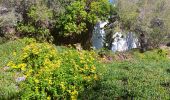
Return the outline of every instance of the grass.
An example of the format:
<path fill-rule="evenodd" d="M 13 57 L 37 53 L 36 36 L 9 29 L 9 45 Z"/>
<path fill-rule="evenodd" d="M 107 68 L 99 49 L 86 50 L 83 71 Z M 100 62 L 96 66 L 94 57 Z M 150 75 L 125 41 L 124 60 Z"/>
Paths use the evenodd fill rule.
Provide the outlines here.
<path fill-rule="evenodd" d="M 130 61 L 118 61 L 106 64 L 106 63 L 99 67 L 98 68 L 98 73 L 100 74 L 101 78 L 94 86 L 94 87 L 88 89 L 84 92 L 82 97 L 87 99 L 90 100 L 111 100 L 115 99 L 122 100 L 165 100 L 170 99 L 170 60 L 165 57 L 161 57 L 163 56 L 156 53 L 160 50 L 156 50 L 154 51 L 150 51 L 143 54 L 137 53 L 133 53 L 134 59 Z"/>
<path fill-rule="evenodd" d="M 137 52 L 138 51 L 133 51 L 122 53 L 117 53 L 113 54 L 109 53 L 110 57 L 114 60 L 108 62 L 102 61 L 100 65 L 98 66 L 97 67 L 98 73 L 100 77 L 98 81 L 92 86 L 87 88 L 79 97 L 80 100 L 84 99 L 87 100 L 143 100 L 166 100 L 170 99 L 170 59 L 166 58 L 169 52 L 170 51 L 158 49 L 160 50 L 155 50 L 146 52 L 142 54 Z M 13 73 L 5 71 L 4 71 L 3 67 L 10 61 L 15 61 L 19 58 L 13 56 L 16 52 L 16 55 L 20 55 L 22 52 L 21 53 L 22 48 L 28 44 L 30 40 L 26 39 L 22 40 L 11 41 L 7 43 L 3 44 L 0 45 L 0 99 L 4 100 L 8 100 L 12 98 L 17 95 L 18 91 L 16 90 L 17 86 L 14 79 Z M 63 50 L 67 50 L 69 49 L 65 47 L 61 47 L 57 46 L 57 48 L 61 53 Z"/>
<path fill-rule="evenodd" d="M 21 51 L 23 47 L 24 47 L 32 41 L 34 41 L 34 40 L 26 38 L 17 40 L 13 41 L 10 41 L 6 43 L 0 45 L 0 56 L 1 54 L 0 59 L 0 67 L 4 67 L 9 61 L 16 61 L 18 56 L 13 56 L 16 55 L 20 55 L 22 52 Z"/>
<path fill-rule="evenodd" d="M 13 73 L 10 72 L 5 70 L 5 68 L 8 68 L 8 66 L 6 66 L 8 62 L 12 61 L 16 62 L 19 56 L 22 52 L 21 53 L 22 48 L 28 44 L 29 44 L 29 42 L 33 41 L 33 40 L 25 38 L 26 39 L 21 39 L 13 41 L 8 42 L 0 45 L 0 56 L 1 54 L 0 59 L 0 100 L 10 100 L 17 95 L 18 92 L 17 87 L 17 82 L 16 84 L 15 79 Z M 13 56 L 16 55 L 18 56 Z"/>
<path fill-rule="evenodd" d="M 17 94 L 18 93 L 17 86 L 14 79 L 13 74 L 9 72 L 5 72 L 4 70 L 0 69 L 0 100 L 12 100 L 12 98 L 14 98 Z"/>

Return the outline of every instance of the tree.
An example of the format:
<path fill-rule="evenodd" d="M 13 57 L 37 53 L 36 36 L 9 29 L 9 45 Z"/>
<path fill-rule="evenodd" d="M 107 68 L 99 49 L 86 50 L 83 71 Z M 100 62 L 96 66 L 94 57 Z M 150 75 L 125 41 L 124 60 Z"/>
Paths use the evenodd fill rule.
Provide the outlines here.
<path fill-rule="evenodd" d="M 158 48 L 161 44 L 165 42 L 168 31 L 170 29 L 168 21 L 170 17 L 170 12 L 169 14 L 170 8 L 170 6 L 168 4 L 169 0 L 163 0 L 159 1 L 151 0 L 143 0 L 143 1 L 139 3 L 141 5 L 139 9 L 140 10 L 140 14 L 138 18 L 138 23 L 137 21 L 136 26 L 139 26 L 141 31 L 145 32 L 145 36 L 146 36 L 148 41 L 147 43 L 150 49 L 154 48 Z"/>
<path fill-rule="evenodd" d="M 138 15 L 139 17 L 139 13 L 138 9 L 139 7 L 137 6 L 138 0 L 118 0 L 116 6 L 117 4 L 117 10 L 118 10 L 117 12 L 120 19 L 119 18 L 120 29 L 123 31 L 130 31 L 134 30 L 134 27 L 137 20 Z"/>
<path fill-rule="evenodd" d="M 117 0 L 116 6 L 118 9 L 117 11 L 119 18 L 117 26 L 123 31 L 129 32 L 129 31 L 137 33 L 138 37 L 139 35 L 139 40 L 142 52 L 147 46 L 150 48 L 156 48 L 160 46 L 165 40 L 165 38 L 170 28 L 169 26 L 170 26 L 168 22 L 170 18 L 170 11 L 169 0 L 162 0 L 158 1 L 152 0 Z"/>
<path fill-rule="evenodd" d="M 20 14 L 15 12 L 15 2 L 12 0 L 1 0 L 0 3 L 0 37 L 7 39 L 14 39 L 16 38 L 15 33 L 15 28 L 17 24 L 17 21 L 21 19 Z"/>
<path fill-rule="evenodd" d="M 15 32 L 14 34 L 20 37 L 27 36 L 36 38 L 41 41 L 48 40 L 49 37 L 51 37 L 51 33 L 55 32 L 55 27 L 54 29 L 55 23 L 55 21 L 57 21 L 59 17 L 59 15 L 65 11 L 65 7 L 69 5 L 70 3 L 74 1 L 75 0 L 1 0 L 0 3 L 0 9 L 2 8 L 6 8 L 5 13 L 4 12 L 0 14 L 1 15 L 0 20 L 0 25 L 1 31 L 0 35 L 4 37 L 4 33 L 7 33 L 8 36 L 11 36 L 8 38 L 13 38 L 14 36 L 10 34 L 9 34 L 8 30 L 11 28 L 12 27 Z M 2 12 L 1 9 L 0 12 Z M 7 30 L 7 32 L 5 32 L 6 30 Z"/>
<path fill-rule="evenodd" d="M 131 32 L 134 31 L 135 24 L 137 20 L 137 18 L 139 15 L 139 13 L 137 3 L 138 3 L 137 0 L 114 0 L 113 2 L 116 6 L 114 10 L 114 12 L 110 18 L 109 17 L 109 22 L 105 29 L 106 34 L 105 43 L 105 47 L 111 50 L 113 41 L 115 40 L 112 38 L 115 32 L 121 32 L 125 33 L 131 31 Z"/>
<path fill-rule="evenodd" d="M 34 5 L 27 6 L 29 7 L 25 6 L 26 10 L 27 11 L 22 11 L 26 14 L 23 14 L 23 19 L 22 21 L 18 23 L 17 31 L 21 33 L 21 35 L 26 36 L 33 37 L 40 41 L 49 41 L 51 33 L 50 35 L 50 26 L 49 28 L 50 21 L 52 21 L 53 14 L 51 9 L 49 9 L 45 3 L 41 3 L 41 1 L 36 1 L 38 2 L 32 3 Z M 24 3 L 25 5 L 25 2 Z"/>
<path fill-rule="evenodd" d="M 61 15 L 60 20 L 57 25 L 56 27 L 59 29 L 60 33 L 60 35 L 64 35 L 66 37 L 70 37 L 68 36 L 74 37 L 78 35 L 79 37 L 80 42 L 84 49 L 90 49 L 91 45 L 91 41 L 94 27 L 99 21 L 108 19 L 108 18 L 110 15 L 111 9 L 111 5 L 108 0 L 77 0 L 74 2 L 70 4 L 72 5 L 67 6 L 64 14 Z"/>

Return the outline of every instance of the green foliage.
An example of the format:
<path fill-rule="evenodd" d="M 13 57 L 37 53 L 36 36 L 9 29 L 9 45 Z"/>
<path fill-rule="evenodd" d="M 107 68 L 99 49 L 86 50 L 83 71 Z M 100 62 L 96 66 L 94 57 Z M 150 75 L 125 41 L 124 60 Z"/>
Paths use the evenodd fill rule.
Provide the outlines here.
<path fill-rule="evenodd" d="M 154 60 L 157 61 L 168 61 L 169 60 L 167 56 L 168 56 L 168 50 L 159 49 L 157 50 L 148 51 L 144 54 L 139 53 L 135 53 L 135 56 L 139 59 L 144 60 L 150 62 Z"/>
<path fill-rule="evenodd" d="M 17 76 L 22 76 L 26 78 L 27 79 L 19 84 L 19 88 L 21 89 L 20 96 L 21 94 L 21 99 L 25 100 L 30 99 L 41 99 L 45 100 L 58 99 L 70 99 L 74 100 L 78 98 L 78 96 L 84 89 L 85 88 L 89 86 L 96 80 L 97 80 L 95 60 L 93 56 L 94 54 L 93 52 L 81 51 L 79 52 L 75 50 L 62 50 L 62 52 L 57 50 L 54 46 L 47 43 L 31 43 L 31 44 L 24 47 L 22 53 L 19 57 L 16 62 L 9 62 L 7 65 L 14 69 L 14 73 L 15 72 L 21 73 Z"/>
<path fill-rule="evenodd" d="M 160 45 L 161 44 L 165 43 L 167 34 L 170 34 L 168 33 L 169 29 L 169 23 L 168 23 L 170 14 L 168 13 L 169 11 L 170 6 L 168 5 L 170 1 L 166 0 L 157 1 L 153 0 L 117 0 L 117 5 L 116 3 L 118 17 L 118 21 L 114 27 L 115 28 L 121 29 L 121 31 L 130 31 L 139 34 L 144 34 L 146 39 L 147 41 L 148 39 L 148 44 L 150 49 L 154 48 L 158 48 Z M 118 31 L 120 31 L 119 29 Z"/>
<path fill-rule="evenodd" d="M 94 57 L 97 55 L 92 51 L 77 51 L 77 50 L 59 46 L 57 47 L 47 43 L 38 43 L 33 39 L 26 38 L 13 41 L 0 45 L 0 54 L 3 55 L 0 59 L 0 67 L 0 99 L 5 100 L 14 99 L 21 99 L 26 100 L 33 99 L 44 99 L 48 100 L 55 99 L 85 99 L 90 100 L 99 99 L 99 100 L 108 99 L 169 99 L 170 77 L 170 61 L 167 56 L 170 51 L 163 49 L 159 49 L 142 53 L 134 51 L 129 53 L 134 58 L 127 61 L 115 61 L 113 57 L 113 62 L 102 64 L 104 63 L 98 64 Z M 114 55 L 106 51 L 101 49 L 101 54 L 109 54 L 110 56 Z M 25 80 L 16 83 L 16 80 L 21 77 L 25 77 Z M 11 69 L 7 69 L 9 65 Z"/>
<path fill-rule="evenodd" d="M 114 54 L 113 53 L 112 51 L 105 48 L 101 48 L 103 49 L 97 50 L 98 52 L 98 54 L 100 57 L 104 57 L 108 56 L 108 57 Z"/>
<path fill-rule="evenodd" d="M 17 57 L 19 57 L 14 55 L 19 55 L 23 53 L 21 52 L 23 47 L 29 44 L 30 43 L 35 41 L 34 39 L 24 38 L 25 39 L 20 39 L 13 41 L 8 42 L 1 45 L 0 46 L 0 56 L 1 54 L 0 59 L 0 68 L 4 67 L 9 61 L 17 61 Z"/>
<path fill-rule="evenodd" d="M 140 55 L 142 56 L 138 56 L 133 59 L 134 60 L 118 62 L 114 62 L 110 64 L 103 64 L 102 66 L 98 66 L 97 68 L 97 72 L 100 73 L 101 77 L 99 81 L 95 83 L 93 88 L 89 88 L 83 93 L 82 98 L 86 98 L 88 100 L 93 100 L 95 99 L 100 100 L 121 99 L 129 100 L 133 99 L 135 100 L 160 99 L 166 100 L 170 99 L 170 95 L 169 91 L 170 85 L 169 87 L 170 79 L 170 70 L 169 72 L 170 60 L 166 57 L 167 51 L 161 50 L 158 50 L 154 51 L 149 51 Z M 135 52 L 134 55 L 135 56 L 139 53 Z"/>
<path fill-rule="evenodd" d="M 28 14 L 29 17 L 32 18 L 33 21 L 37 22 L 41 20 L 42 21 L 46 21 L 52 19 L 52 15 L 53 17 L 51 10 L 46 7 L 47 6 L 40 4 L 36 4 L 38 5 L 32 6 L 30 8 Z"/>
<path fill-rule="evenodd" d="M 52 38 L 51 37 L 49 26 L 49 25 L 52 21 L 53 13 L 52 15 L 52 10 L 50 9 L 44 4 L 37 3 L 36 5 L 33 5 L 28 8 L 27 18 L 28 16 L 27 22 L 24 22 L 24 21 L 18 24 L 17 29 L 20 32 L 26 36 L 32 37 L 35 38 L 40 41 L 51 41 Z"/>
<path fill-rule="evenodd" d="M 11 26 L 15 26 L 17 23 L 16 24 L 17 20 L 17 16 L 16 18 L 14 9 L 10 11 L 9 12 L 4 14 L 0 14 L 1 15 L 0 20 L 0 27 Z M 2 12 L 1 9 L 0 11 Z"/>
<path fill-rule="evenodd" d="M 15 97 L 17 97 L 19 91 L 17 90 L 17 86 L 14 79 L 14 76 L 12 76 L 13 74 L 9 72 L 6 72 L 1 66 L 0 68 L 0 84 L 1 82 L 0 87 L 0 99 L 3 100 L 7 100 L 11 99 Z"/>
<path fill-rule="evenodd" d="M 68 35 L 80 34 L 81 33 L 91 29 L 88 29 L 87 25 L 88 23 L 93 26 L 94 25 L 99 21 L 102 20 L 107 19 L 110 13 L 111 5 L 108 0 L 92 0 L 88 2 L 88 0 L 80 0 L 72 3 L 67 7 L 65 13 L 62 15 L 61 16 L 59 23 L 58 21 L 59 25 L 58 28 L 62 28 L 62 32 L 61 33 L 67 36 Z"/>
<path fill-rule="evenodd" d="M 19 89 L 17 87 L 17 83 L 15 82 L 15 78 L 16 78 L 14 74 L 15 73 L 13 73 L 7 70 L 9 69 L 7 65 L 7 63 L 11 61 L 16 62 L 19 56 L 17 56 L 22 54 L 22 48 L 30 43 L 34 42 L 36 40 L 32 39 L 24 38 L 25 39 L 21 39 L 13 41 L 8 42 L 0 45 L 0 74 L 0 99 L 3 100 L 8 100 L 17 97 L 18 93 L 19 93 Z"/>
<path fill-rule="evenodd" d="M 14 28 L 17 24 L 17 20 L 19 19 L 19 15 L 18 18 L 16 15 L 18 14 L 16 14 L 14 9 L 6 8 L 7 11 L 3 11 L 2 9 L 6 9 L 0 6 L 1 10 L 0 8 L 0 35 L 1 33 L 0 37 L 1 39 L 1 37 L 6 39 L 7 40 L 11 39 L 11 40 L 15 38 L 16 37 L 15 34 L 15 28 Z"/>
<path fill-rule="evenodd" d="M 117 10 L 118 15 L 120 18 L 120 20 L 119 20 L 121 24 L 121 28 L 124 30 L 129 31 L 134 29 L 134 26 L 136 22 L 139 15 L 138 9 L 137 2 L 133 0 L 134 1 L 130 1 L 126 0 L 127 1 L 122 0 L 118 0 L 117 4 L 118 12 Z"/>
<path fill-rule="evenodd" d="M 0 37 L 0 44 L 4 44 L 3 43 L 7 42 L 7 39 L 3 37 Z"/>

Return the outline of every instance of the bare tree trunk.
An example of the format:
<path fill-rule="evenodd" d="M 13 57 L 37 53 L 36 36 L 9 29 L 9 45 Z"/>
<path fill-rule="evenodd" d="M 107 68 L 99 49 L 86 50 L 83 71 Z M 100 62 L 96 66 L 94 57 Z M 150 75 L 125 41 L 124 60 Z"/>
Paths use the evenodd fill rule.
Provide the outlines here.
<path fill-rule="evenodd" d="M 81 42 L 83 49 L 88 50 L 90 50 L 92 46 L 92 37 L 93 33 L 94 25 L 93 25 L 89 23 L 85 24 L 87 25 L 87 30 L 84 34 L 83 32 L 82 38 L 82 42 Z"/>
<path fill-rule="evenodd" d="M 140 48 L 140 52 L 142 53 L 146 51 L 147 49 L 147 41 L 144 33 L 141 33 L 139 38 Z"/>

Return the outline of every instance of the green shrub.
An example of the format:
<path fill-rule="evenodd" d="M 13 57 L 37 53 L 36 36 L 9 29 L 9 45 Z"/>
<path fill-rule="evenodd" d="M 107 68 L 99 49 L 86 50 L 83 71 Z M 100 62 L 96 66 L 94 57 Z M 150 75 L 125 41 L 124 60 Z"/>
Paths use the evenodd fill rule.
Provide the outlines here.
<path fill-rule="evenodd" d="M 21 36 L 25 36 L 35 38 L 37 40 L 42 42 L 47 41 L 52 42 L 52 37 L 50 33 L 50 24 L 52 20 L 53 15 L 52 10 L 48 8 L 45 4 L 43 4 L 39 1 L 37 1 L 35 5 L 30 6 L 27 10 L 28 10 L 27 16 L 28 18 L 26 20 L 28 22 L 23 21 L 19 23 L 18 22 L 17 28 L 17 32 L 18 30 L 21 34 Z"/>
<path fill-rule="evenodd" d="M 99 50 L 98 49 L 98 54 L 100 57 L 109 56 L 113 55 L 113 52 L 107 49 L 103 48 Z"/>
<path fill-rule="evenodd" d="M 155 49 L 157 50 L 148 51 L 144 53 L 136 53 L 138 52 L 134 53 L 135 55 L 136 57 L 137 55 L 138 60 L 142 60 L 153 61 L 153 60 L 158 61 L 164 61 L 168 60 L 168 51 L 167 50 L 159 49 Z"/>
<path fill-rule="evenodd" d="M 3 38 L 5 37 L 0 37 L 0 45 L 8 41 L 6 40 L 8 39 Z"/>
<path fill-rule="evenodd" d="M 168 50 L 159 49 L 157 52 L 160 57 L 167 58 L 168 52 Z"/>
<path fill-rule="evenodd" d="M 85 88 L 89 86 L 96 80 L 97 80 L 96 69 L 95 63 L 96 63 L 95 59 L 93 57 L 94 53 L 93 52 L 81 51 L 79 52 L 75 50 L 66 50 L 61 52 L 57 50 L 54 46 L 47 43 L 31 43 L 31 44 L 24 47 L 21 55 L 17 62 L 9 62 L 8 65 L 9 66 L 15 71 L 13 72 L 21 73 L 17 76 L 20 77 L 25 77 L 25 81 L 24 81 L 19 84 L 19 88 L 21 89 L 20 95 L 21 95 L 20 99 L 26 100 L 28 99 L 35 100 L 39 99 L 37 100 L 60 99 L 70 99 L 74 100 L 78 98 L 78 96 L 84 89 Z"/>
<path fill-rule="evenodd" d="M 21 55 L 22 51 L 22 48 L 27 45 L 33 42 L 35 42 L 35 40 L 30 38 L 25 38 L 23 39 L 19 39 L 14 41 L 10 41 L 6 43 L 0 45 L 0 56 L 1 54 L 0 59 L 0 67 L 4 67 L 9 61 L 16 61 L 19 56 L 17 55 Z M 15 56 L 16 55 L 18 56 Z"/>

